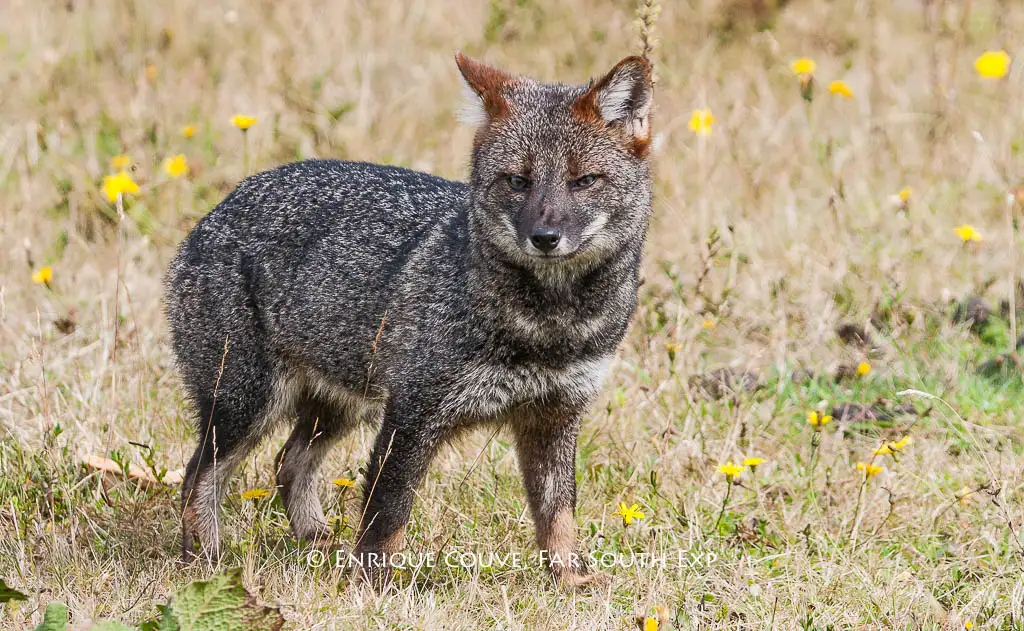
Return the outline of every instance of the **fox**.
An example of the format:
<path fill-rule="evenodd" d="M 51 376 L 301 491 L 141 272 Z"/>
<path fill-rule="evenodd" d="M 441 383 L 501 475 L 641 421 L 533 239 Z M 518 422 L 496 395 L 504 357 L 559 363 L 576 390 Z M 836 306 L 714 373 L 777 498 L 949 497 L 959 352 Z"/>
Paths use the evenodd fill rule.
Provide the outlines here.
<path fill-rule="evenodd" d="M 317 545 L 330 544 L 332 534 L 318 496 L 319 469 L 334 443 L 363 423 L 377 430 L 363 478 L 362 514 L 352 552 L 370 582 L 387 580 L 390 556 L 401 552 L 416 492 L 439 449 L 470 430 L 487 427 L 510 432 L 545 568 L 558 584 L 574 587 L 602 580 L 587 564 L 576 538 L 576 441 L 583 419 L 597 396 L 637 305 L 641 263 L 651 212 L 652 66 L 643 56 L 627 56 L 601 77 L 584 84 L 545 83 L 494 67 L 458 52 L 454 58 L 468 92 L 466 119 L 475 127 L 466 184 L 394 166 L 323 159 L 301 161 L 247 177 L 192 228 L 179 247 L 165 277 L 165 306 L 176 365 L 194 413 L 198 444 L 187 465 L 181 490 L 181 549 L 184 560 L 220 560 L 219 508 L 234 470 L 257 445 L 283 423 L 292 430 L 275 458 L 276 484 L 295 538 Z"/>

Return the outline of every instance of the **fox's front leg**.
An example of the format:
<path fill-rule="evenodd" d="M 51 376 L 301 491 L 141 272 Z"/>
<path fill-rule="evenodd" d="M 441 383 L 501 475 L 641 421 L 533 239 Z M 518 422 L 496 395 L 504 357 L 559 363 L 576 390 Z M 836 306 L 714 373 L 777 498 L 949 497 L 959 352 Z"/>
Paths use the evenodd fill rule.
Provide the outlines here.
<path fill-rule="evenodd" d="M 421 418 L 413 411 L 398 405 L 393 405 L 386 411 L 384 421 L 376 439 L 364 482 L 364 508 L 354 553 L 361 564 L 361 576 L 380 591 L 390 582 L 391 557 L 401 551 L 404 545 L 404 531 L 410 516 L 416 491 L 446 433 L 440 421 L 428 418 Z"/>
<path fill-rule="evenodd" d="M 577 547 L 574 513 L 576 498 L 575 457 L 579 420 L 578 415 L 553 414 L 554 418 L 542 414 L 521 419 L 514 427 L 518 457 L 536 530 L 536 537 L 543 558 L 558 583 L 570 587 L 594 582 L 599 575 L 588 573 L 584 556 Z"/>

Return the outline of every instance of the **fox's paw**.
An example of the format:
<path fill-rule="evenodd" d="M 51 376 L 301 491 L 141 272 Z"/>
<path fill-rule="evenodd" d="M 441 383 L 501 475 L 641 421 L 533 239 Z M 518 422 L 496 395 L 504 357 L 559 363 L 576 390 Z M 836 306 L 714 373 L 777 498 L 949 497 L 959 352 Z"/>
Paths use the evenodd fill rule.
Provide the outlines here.
<path fill-rule="evenodd" d="M 295 533 L 296 539 L 305 545 L 327 551 L 334 551 L 339 549 L 340 545 L 335 538 L 332 530 L 325 523 L 323 528 L 309 529 L 301 533 Z"/>
<path fill-rule="evenodd" d="M 364 567 L 356 568 L 356 578 L 355 583 L 359 588 L 371 590 L 373 593 L 382 594 L 397 586 L 395 569 L 388 567 Z"/>
<path fill-rule="evenodd" d="M 581 589 L 594 590 L 601 590 L 607 588 L 611 583 L 611 578 L 608 574 L 597 572 L 587 572 L 576 570 L 567 570 L 554 573 L 554 577 L 556 582 L 560 588 L 571 590 Z"/>
<path fill-rule="evenodd" d="M 333 540 L 334 534 L 331 525 L 326 519 L 308 517 L 300 518 L 291 519 L 291 527 L 292 533 L 296 539 L 302 541 L 310 543 L 319 542 L 325 540 Z"/>

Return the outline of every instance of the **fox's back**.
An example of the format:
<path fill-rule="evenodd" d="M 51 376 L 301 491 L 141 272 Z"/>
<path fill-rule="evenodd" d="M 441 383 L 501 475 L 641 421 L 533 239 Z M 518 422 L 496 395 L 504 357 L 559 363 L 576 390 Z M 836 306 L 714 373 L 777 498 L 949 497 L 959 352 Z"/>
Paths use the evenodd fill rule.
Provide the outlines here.
<path fill-rule="evenodd" d="M 337 362 L 353 371 L 362 370 L 362 350 L 368 350 L 402 269 L 429 234 L 465 216 L 466 185 L 402 168 L 334 160 L 314 160 L 291 164 L 247 178 L 229 196 L 200 221 L 184 241 L 168 273 L 167 309 L 175 339 L 202 320 L 218 321 L 219 329 L 231 329 L 230 320 L 244 317 L 259 323 L 270 344 L 277 340 L 283 352 L 294 353 L 297 349 L 327 342 L 339 355 L 352 354 L 348 361 Z"/>
<path fill-rule="evenodd" d="M 423 231 L 464 209 L 466 186 L 431 175 L 397 167 L 333 160 L 311 160 L 287 165 L 249 177 L 197 224 L 182 244 L 174 266 L 242 255 L 270 261 L 267 249 L 278 255 L 300 254 L 323 241 L 342 240 L 350 259 L 366 253 L 380 262 L 401 251 Z"/>

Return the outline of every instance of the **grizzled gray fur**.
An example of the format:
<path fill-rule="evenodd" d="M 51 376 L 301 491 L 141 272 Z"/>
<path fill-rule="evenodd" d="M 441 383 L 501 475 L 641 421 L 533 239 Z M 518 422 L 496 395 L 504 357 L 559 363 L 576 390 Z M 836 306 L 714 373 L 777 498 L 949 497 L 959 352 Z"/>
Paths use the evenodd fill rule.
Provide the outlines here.
<path fill-rule="evenodd" d="M 168 271 L 166 303 L 178 365 L 195 408 L 199 444 L 187 468 L 182 491 L 183 554 L 219 558 L 218 508 L 232 472 L 251 450 L 281 422 L 294 427 L 277 458 L 279 488 L 296 537 L 322 542 L 331 536 L 317 494 L 317 470 L 334 442 L 362 422 L 380 426 L 364 478 L 364 513 L 354 551 L 370 579 L 381 579 L 388 555 L 399 551 L 416 490 L 438 448 L 464 431 L 484 425 L 503 424 L 514 437 L 539 544 L 556 578 L 569 586 L 590 581 L 575 541 L 575 445 L 580 422 L 595 396 L 635 308 L 639 266 L 651 207 L 651 181 L 648 161 L 652 91 L 649 63 L 635 56 L 623 60 L 609 74 L 586 85 L 544 84 L 492 68 L 459 54 L 456 60 L 472 96 L 468 116 L 477 126 L 469 185 L 399 168 L 329 160 L 299 162 L 247 178 L 190 232 Z"/>

